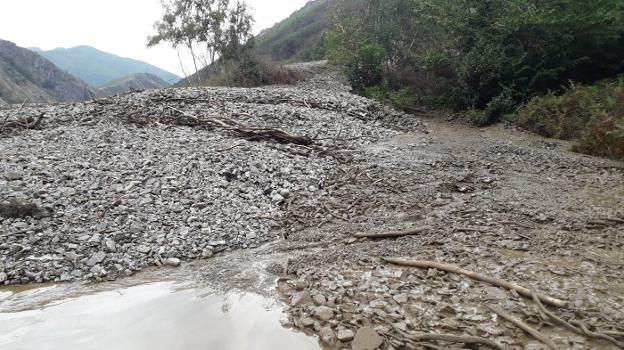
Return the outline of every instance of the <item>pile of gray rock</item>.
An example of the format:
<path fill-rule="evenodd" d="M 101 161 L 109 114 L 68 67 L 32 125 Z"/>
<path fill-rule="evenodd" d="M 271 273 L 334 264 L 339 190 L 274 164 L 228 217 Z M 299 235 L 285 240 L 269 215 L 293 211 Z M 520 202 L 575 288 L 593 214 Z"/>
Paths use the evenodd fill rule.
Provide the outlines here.
<path fill-rule="evenodd" d="M 161 123 L 162 117 L 183 114 L 198 118 L 218 117 L 231 119 L 250 127 L 273 127 L 315 139 L 316 146 L 337 151 L 353 149 L 396 133 L 382 126 L 385 114 L 378 104 L 342 91 L 320 90 L 304 85 L 252 89 L 206 88 L 170 89 L 123 95 L 86 103 L 23 107 L 19 115 L 44 115 L 40 130 L 17 130 L 0 136 L 0 204 L 17 200 L 37 206 L 38 215 L 0 216 L 0 284 L 15 284 L 35 282 L 112 279 L 155 265 L 177 266 L 184 260 L 205 258 L 226 250 L 255 247 L 280 236 L 280 217 L 293 197 L 312 196 L 322 190 L 329 171 L 337 166 L 338 159 L 308 148 L 261 139 L 244 139 L 226 129 L 189 127 Z M 1 120 L 16 110 L 0 111 Z M 129 118 L 146 121 L 140 124 L 129 122 Z"/>

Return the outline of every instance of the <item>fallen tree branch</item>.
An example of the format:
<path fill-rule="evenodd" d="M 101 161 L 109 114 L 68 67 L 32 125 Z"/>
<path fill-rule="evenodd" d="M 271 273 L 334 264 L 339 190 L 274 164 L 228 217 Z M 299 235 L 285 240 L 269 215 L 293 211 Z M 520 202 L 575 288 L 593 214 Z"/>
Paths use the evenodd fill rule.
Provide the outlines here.
<path fill-rule="evenodd" d="M 597 339 L 601 339 L 612 343 L 620 348 L 624 349 L 624 343 L 619 341 L 608 335 L 601 333 L 594 332 L 589 330 L 586 325 L 582 321 L 572 320 L 570 323 L 577 326 L 581 328 L 582 332 L 587 336 Z"/>
<path fill-rule="evenodd" d="M 427 227 L 422 227 L 411 230 L 405 231 L 398 231 L 380 232 L 358 233 L 354 233 L 353 236 L 357 238 L 373 238 L 371 239 L 380 238 L 386 238 L 401 237 L 406 236 L 417 235 L 424 232 L 430 228 Z"/>
<path fill-rule="evenodd" d="M 532 328 L 525 323 L 515 318 L 503 310 L 500 306 L 496 305 L 486 305 L 487 308 L 502 318 L 512 323 L 521 329 L 546 345 L 552 349 L 557 349 L 556 344 L 550 338 L 538 331 Z"/>
<path fill-rule="evenodd" d="M 217 127 L 225 130 L 234 132 L 248 138 L 266 138 L 274 140 L 281 143 L 291 143 L 301 145 L 313 145 L 314 141 L 310 137 L 291 134 L 283 130 L 269 127 L 253 127 L 245 126 L 235 121 L 228 118 L 201 118 L 172 107 L 167 106 L 165 107 L 182 116 L 184 118 L 169 118 L 163 117 L 153 120 L 165 124 L 185 126 L 204 126 Z M 132 117 L 125 117 L 128 121 L 139 124 L 146 124 L 150 121 L 138 120 Z"/>
<path fill-rule="evenodd" d="M 8 113 L 7 111 L 7 114 L 3 121 L 2 125 L 0 127 L 0 135 L 4 130 L 9 124 L 8 121 L 12 113 Z M 24 100 L 24 101 L 18 108 L 15 113 L 16 114 L 18 114 L 21 110 L 25 104 L 27 100 Z"/>
<path fill-rule="evenodd" d="M 513 283 L 507 281 L 471 271 L 463 269 L 455 265 L 426 261 L 419 261 L 396 258 L 383 258 L 384 261 L 390 263 L 403 266 L 422 268 L 433 268 L 444 271 L 463 275 L 475 280 L 484 282 L 510 290 L 514 290 L 520 294 L 528 298 L 533 298 L 534 293 L 528 289 Z M 558 299 L 539 293 L 534 294 L 543 302 L 550 305 L 558 307 L 565 307 L 567 303 L 565 301 Z"/>
<path fill-rule="evenodd" d="M 577 334 L 585 336 L 592 338 L 597 339 L 608 341 L 621 348 L 624 348 L 624 343 L 618 341 L 604 332 L 602 333 L 589 331 L 586 327 L 585 324 L 579 321 L 574 321 L 568 322 L 564 320 L 545 308 L 545 307 L 534 293 L 533 298 L 535 303 L 539 308 L 543 314 L 544 314 L 553 321 L 563 327 Z M 575 327 L 572 323 L 578 324 L 581 328 Z"/>

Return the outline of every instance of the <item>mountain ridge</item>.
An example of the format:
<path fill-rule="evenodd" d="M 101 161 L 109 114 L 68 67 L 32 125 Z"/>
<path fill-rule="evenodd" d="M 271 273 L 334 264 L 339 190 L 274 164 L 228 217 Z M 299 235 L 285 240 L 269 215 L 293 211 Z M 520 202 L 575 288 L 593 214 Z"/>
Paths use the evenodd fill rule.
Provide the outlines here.
<path fill-rule="evenodd" d="M 87 45 L 81 45 L 76 47 L 66 48 L 57 48 L 50 50 L 44 50 L 34 47 L 29 49 L 40 54 L 48 59 L 60 68 L 84 81 L 94 87 L 137 73 L 146 73 L 151 74 L 171 84 L 180 80 L 180 77 L 175 74 L 145 62 L 136 59 L 124 57 L 109 53 Z"/>
<path fill-rule="evenodd" d="M 98 93 L 102 96 L 107 96 L 125 93 L 138 90 L 143 90 L 160 89 L 170 87 L 171 85 L 158 77 L 148 73 L 136 73 L 104 84 L 97 87 Z"/>
<path fill-rule="evenodd" d="M 25 48 L 20 47 L 9 41 L 0 40 L 0 99 L 7 103 L 21 103 L 25 101 L 33 103 L 73 102 L 87 100 L 94 97 L 95 93 L 86 83 L 56 67 L 53 63 L 37 53 Z"/>

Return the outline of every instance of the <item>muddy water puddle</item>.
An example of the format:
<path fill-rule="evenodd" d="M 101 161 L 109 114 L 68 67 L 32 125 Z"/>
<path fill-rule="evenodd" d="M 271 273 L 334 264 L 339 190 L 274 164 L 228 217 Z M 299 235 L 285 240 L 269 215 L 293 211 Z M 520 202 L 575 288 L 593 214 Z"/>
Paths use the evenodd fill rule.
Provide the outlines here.
<path fill-rule="evenodd" d="M 318 340 L 282 327 L 280 321 L 283 317 L 282 309 L 276 302 L 256 294 L 238 292 L 216 293 L 208 288 L 198 288 L 186 283 L 157 282 L 144 284 L 107 287 L 89 286 L 45 286 L 33 289 L 0 289 L 0 349 L 6 350 L 85 349 L 95 350 L 100 349 L 132 350 L 139 349 L 162 350 L 215 349 L 319 349 Z"/>

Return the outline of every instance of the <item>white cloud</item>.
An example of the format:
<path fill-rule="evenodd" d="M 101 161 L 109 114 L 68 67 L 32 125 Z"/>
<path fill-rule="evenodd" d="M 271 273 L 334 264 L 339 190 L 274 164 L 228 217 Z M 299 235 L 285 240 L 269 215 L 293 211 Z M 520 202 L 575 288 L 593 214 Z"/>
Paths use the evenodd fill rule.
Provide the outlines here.
<path fill-rule="evenodd" d="M 147 35 L 153 34 L 152 24 L 161 16 L 160 0 L 0 0 L 0 39 L 11 41 L 22 47 L 38 47 L 46 50 L 58 47 L 68 47 L 87 45 L 118 55 L 142 60 L 181 75 L 176 51 L 164 44 L 150 49 L 145 47 Z M 308 0 L 247 0 L 254 10 L 256 22 L 255 33 L 271 26 L 305 5 Z"/>

